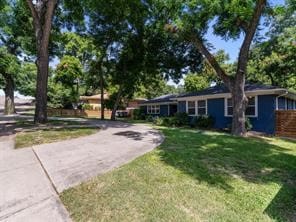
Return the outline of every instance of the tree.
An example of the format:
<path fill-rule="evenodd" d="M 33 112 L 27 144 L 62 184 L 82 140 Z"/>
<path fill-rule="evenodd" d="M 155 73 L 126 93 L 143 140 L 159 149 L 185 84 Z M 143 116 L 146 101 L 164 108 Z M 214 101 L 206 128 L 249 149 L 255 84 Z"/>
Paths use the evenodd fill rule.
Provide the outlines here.
<path fill-rule="evenodd" d="M 16 1 L 10 2 L 6 2 L 2 2 L 2 4 L 5 3 L 0 11 L 0 43 L 1 51 L 2 69 L 0 75 L 2 75 L 4 87 L 5 96 L 6 100 L 5 105 L 5 114 L 11 114 L 15 112 L 14 103 L 14 92 L 16 85 L 17 74 L 21 57 L 23 57 L 25 45 L 30 45 L 32 39 L 30 37 L 31 26 L 27 23 L 29 18 L 28 13 L 22 1 Z"/>
<path fill-rule="evenodd" d="M 49 43 L 52 26 L 52 21 L 57 2 L 57 0 L 49 0 L 51 1 L 43 0 L 39 0 L 35 1 L 31 0 L 26 0 L 27 3 L 32 15 L 33 20 L 33 24 L 35 32 L 36 44 L 37 57 L 36 61 L 37 69 L 36 94 L 36 104 L 34 120 L 35 123 L 45 123 L 47 120 L 47 86 L 48 82 L 49 62 Z"/>
<path fill-rule="evenodd" d="M 210 86 L 210 82 L 205 76 L 199 75 L 195 73 L 191 73 L 187 75 L 186 76 L 184 80 L 184 87 L 186 92 L 192 92 L 204 89 Z"/>
<path fill-rule="evenodd" d="M 251 57 L 248 67 L 248 74 L 247 78 L 252 81 L 267 83 L 275 86 L 279 86 L 285 88 L 296 89 L 296 41 L 295 43 L 296 35 L 296 15 L 295 10 L 292 9 L 292 5 L 287 5 L 284 9 L 279 11 L 272 20 L 272 29 L 265 35 L 269 38 L 263 42 L 259 42 L 252 48 L 250 57 Z"/>
<path fill-rule="evenodd" d="M 15 82 L 16 84 L 16 90 L 17 90 L 23 95 L 34 97 L 36 89 L 36 75 L 37 73 L 36 66 L 34 63 L 30 62 L 21 62 Z"/>
<path fill-rule="evenodd" d="M 4 115 L 8 115 L 13 114 L 15 113 L 14 96 L 14 91 L 15 87 L 14 76 L 17 71 L 19 67 L 18 61 L 16 56 L 14 56 L 9 53 L 8 52 L 6 48 L 2 47 L 0 47 L 0 73 L 3 77 L 3 81 L 1 81 L 4 86 L 5 98 L 5 102 Z"/>
<path fill-rule="evenodd" d="M 211 65 L 215 71 L 218 77 L 222 80 L 229 90 L 232 96 L 233 103 L 232 134 L 240 136 L 244 136 L 246 132 L 245 125 L 245 111 L 248 101 L 244 90 L 248 59 L 249 54 L 249 50 L 259 24 L 262 15 L 266 6 L 266 0 L 248 1 L 239 0 L 227 1 L 218 0 L 204 1 L 189 0 L 183 1 L 166 2 L 165 7 L 169 8 L 168 13 L 172 13 L 172 6 L 175 7 L 174 13 L 170 19 L 173 23 L 167 24 L 165 28 L 172 33 L 176 34 L 192 44 L 199 50 Z M 218 62 L 209 49 L 205 37 L 205 33 L 207 32 L 210 22 L 213 22 L 214 33 L 226 39 L 237 39 L 242 32 L 244 36 L 243 42 L 240 48 L 236 69 L 234 76 L 228 75 Z"/>
<path fill-rule="evenodd" d="M 150 99 L 166 94 L 174 94 L 183 93 L 184 91 L 184 89 L 180 86 L 169 85 L 167 81 L 165 80 L 160 76 L 159 77 L 151 78 L 146 84 L 145 82 L 140 85 L 134 94 L 135 99 L 136 98 L 138 97 L 143 98 Z"/>
<path fill-rule="evenodd" d="M 67 55 L 63 57 L 62 58 L 55 71 L 55 73 L 54 80 L 64 86 L 64 88 L 67 88 L 71 90 L 71 94 L 73 99 L 72 103 L 77 103 L 79 95 L 79 79 L 81 79 L 83 71 L 82 70 L 82 65 L 79 60 L 78 58 L 71 56 L 67 56 Z"/>

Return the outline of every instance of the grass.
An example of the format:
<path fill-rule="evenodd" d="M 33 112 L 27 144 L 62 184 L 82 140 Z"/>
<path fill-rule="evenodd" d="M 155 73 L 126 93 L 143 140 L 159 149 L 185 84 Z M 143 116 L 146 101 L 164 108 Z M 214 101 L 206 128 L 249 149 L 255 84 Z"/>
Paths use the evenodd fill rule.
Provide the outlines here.
<path fill-rule="evenodd" d="M 296 221 L 296 142 L 270 138 L 257 139 L 251 138 L 240 138 L 221 133 L 200 131 L 187 129 L 178 129 L 160 128 L 166 137 L 165 142 L 157 149 L 120 168 L 63 192 L 61 198 L 74 221 Z"/>
<path fill-rule="evenodd" d="M 15 141 L 15 148 L 23 148 L 46 143 L 50 143 L 65 140 L 89 135 L 98 132 L 98 129 L 85 127 L 83 128 L 66 128 L 48 129 L 36 130 L 25 132 L 17 133 Z"/>

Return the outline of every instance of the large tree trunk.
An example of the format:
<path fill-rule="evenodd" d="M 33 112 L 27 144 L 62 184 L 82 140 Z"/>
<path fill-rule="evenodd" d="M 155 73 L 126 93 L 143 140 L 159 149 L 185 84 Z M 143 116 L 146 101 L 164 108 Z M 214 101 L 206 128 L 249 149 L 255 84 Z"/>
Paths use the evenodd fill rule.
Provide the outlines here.
<path fill-rule="evenodd" d="M 245 82 L 244 78 L 237 82 L 233 85 L 233 86 L 231 90 L 232 99 L 233 103 L 233 108 L 232 127 L 232 134 L 238 136 L 245 136 L 246 132 L 245 123 L 245 112 L 247 104 L 247 98 L 244 90 Z"/>
<path fill-rule="evenodd" d="M 47 123 L 47 88 L 48 78 L 49 58 L 49 54 L 48 49 L 50 36 L 52 25 L 52 20 L 57 2 L 57 0 L 44 1 L 40 1 L 26 0 L 27 3 L 32 15 L 35 34 L 36 40 L 37 58 L 36 62 L 37 68 L 36 99 L 36 103 L 34 121 L 36 123 Z"/>
<path fill-rule="evenodd" d="M 122 88 L 120 87 L 117 95 L 115 103 L 112 110 L 111 116 L 111 120 L 116 120 L 116 112 L 118 108 L 119 103 L 121 98 L 122 90 Z"/>
<path fill-rule="evenodd" d="M 47 94 L 48 74 L 48 65 L 49 61 L 48 54 L 48 50 L 46 49 L 41 49 L 38 56 L 36 63 L 37 67 L 37 76 L 36 89 L 36 93 L 35 97 L 36 99 L 36 103 L 34 121 L 36 123 L 46 123 L 47 121 Z"/>
<path fill-rule="evenodd" d="M 100 85 L 101 101 L 101 120 L 104 120 L 105 117 L 104 116 L 105 105 L 104 102 L 105 104 L 104 97 L 104 82 L 102 70 L 101 69 L 100 78 Z"/>
<path fill-rule="evenodd" d="M 15 113 L 14 95 L 14 81 L 12 76 L 8 75 L 9 76 L 5 77 L 5 86 L 4 90 L 5 94 L 5 102 L 4 115 L 10 115 Z"/>

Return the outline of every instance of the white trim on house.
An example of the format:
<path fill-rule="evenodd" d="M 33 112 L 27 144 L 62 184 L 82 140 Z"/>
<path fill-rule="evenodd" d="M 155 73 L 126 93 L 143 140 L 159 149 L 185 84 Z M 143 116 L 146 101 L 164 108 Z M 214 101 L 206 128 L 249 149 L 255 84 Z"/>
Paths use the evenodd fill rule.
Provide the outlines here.
<path fill-rule="evenodd" d="M 177 105 L 178 104 L 176 100 L 176 102 L 172 101 L 173 102 L 166 102 L 152 103 L 145 103 L 139 104 L 139 106 L 143 106 L 154 105 Z"/>
<path fill-rule="evenodd" d="M 186 103 L 186 114 L 187 112 L 189 116 L 196 116 L 197 111 L 196 110 L 196 101 L 194 100 L 187 100 Z M 189 110 L 188 102 L 189 103 L 190 102 L 194 102 L 195 113 L 193 114 L 189 114 L 188 110 Z"/>
<path fill-rule="evenodd" d="M 213 99 L 220 98 L 231 97 L 231 93 L 221 93 L 217 94 L 204 95 L 196 96 L 190 96 L 186 97 L 174 98 L 174 100 L 181 101 L 194 100 L 198 100 Z M 285 89 L 273 89 L 271 90 L 262 90 L 246 91 L 246 96 L 251 96 L 266 95 L 270 95 L 277 94 L 285 92 L 289 92 Z M 290 95 L 291 99 L 293 96 L 291 93 Z M 295 97 L 296 99 L 296 96 Z"/>
<path fill-rule="evenodd" d="M 198 101 L 205 101 L 205 107 L 201 107 L 201 108 L 205 108 L 205 114 L 200 114 L 203 115 L 208 115 L 208 103 L 207 99 L 200 99 L 198 100 L 186 100 L 186 114 L 187 112 L 189 116 L 199 116 L 198 109 L 199 108 L 198 105 Z M 195 113 L 193 114 L 189 114 L 188 109 L 189 111 L 188 102 L 194 102 Z"/>
<path fill-rule="evenodd" d="M 227 117 L 232 117 L 232 115 L 229 115 L 228 112 L 228 99 L 232 98 L 230 97 L 225 97 L 224 100 L 224 116 Z M 257 95 L 255 96 L 251 96 L 254 97 L 255 101 L 255 115 L 246 115 L 246 117 L 250 117 L 254 118 L 258 117 L 258 97 Z"/>
<path fill-rule="evenodd" d="M 147 114 L 160 114 L 160 105 L 147 105 L 146 110 Z M 155 108 L 152 109 L 153 106 Z M 150 111 L 149 113 L 149 109 L 150 107 Z M 152 111 L 153 110 L 153 113 Z"/>
<path fill-rule="evenodd" d="M 197 100 L 196 103 L 196 111 L 197 115 L 200 115 L 198 111 L 199 107 L 198 106 L 198 101 L 205 101 L 205 107 L 201 107 L 201 108 L 205 108 L 205 114 L 200 114 L 203 115 L 208 115 L 208 103 L 207 105 L 208 101 L 207 99 L 203 100 Z"/>

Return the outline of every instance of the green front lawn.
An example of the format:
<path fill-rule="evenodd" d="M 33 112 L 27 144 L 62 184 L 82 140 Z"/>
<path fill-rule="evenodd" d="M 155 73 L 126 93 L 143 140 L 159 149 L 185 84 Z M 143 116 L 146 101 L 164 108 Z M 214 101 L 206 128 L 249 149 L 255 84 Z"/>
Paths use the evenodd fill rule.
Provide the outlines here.
<path fill-rule="evenodd" d="M 215 132 L 199 132 L 195 130 L 161 128 L 166 138 L 165 142 L 157 149 L 116 170 L 95 178 L 88 182 L 63 192 L 61 198 L 74 221 L 296 221 L 296 142 L 268 138 L 264 139 L 242 138 L 233 137 L 229 135 Z"/>
<path fill-rule="evenodd" d="M 29 147 L 34 145 L 38 145 L 46 143 L 50 143 L 65 140 L 89 135 L 98 132 L 98 129 L 85 127 L 86 128 L 58 128 L 34 130 L 32 131 L 18 133 L 16 134 L 15 143 L 15 149 L 20 148 Z"/>

